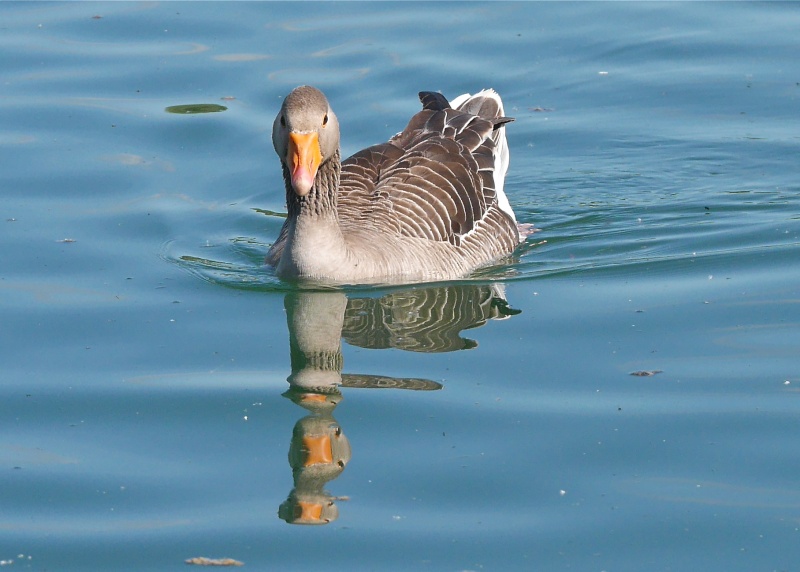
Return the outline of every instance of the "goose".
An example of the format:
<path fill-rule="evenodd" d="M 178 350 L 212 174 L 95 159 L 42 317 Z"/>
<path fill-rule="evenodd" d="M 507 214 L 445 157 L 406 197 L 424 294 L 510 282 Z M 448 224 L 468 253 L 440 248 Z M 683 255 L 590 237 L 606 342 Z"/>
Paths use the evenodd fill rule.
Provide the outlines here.
<path fill-rule="evenodd" d="M 411 118 L 406 128 L 387 142 L 371 146 L 341 162 L 339 122 L 324 94 L 315 87 L 301 85 L 287 95 L 273 124 L 272 141 L 282 166 L 288 214 L 278 237 L 269 250 L 266 259 L 280 279 L 291 281 L 308 280 L 333 284 L 415 283 L 457 279 L 510 254 L 532 230 L 532 225 L 519 225 L 503 189 L 509 158 L 504 125 L 514 119 L 505 117 L 501 97 L 489 88 L 474 95 L 465 94 L 449 102 L 441 93 L 421 92 L 419 96 L 423 108 Z"/>

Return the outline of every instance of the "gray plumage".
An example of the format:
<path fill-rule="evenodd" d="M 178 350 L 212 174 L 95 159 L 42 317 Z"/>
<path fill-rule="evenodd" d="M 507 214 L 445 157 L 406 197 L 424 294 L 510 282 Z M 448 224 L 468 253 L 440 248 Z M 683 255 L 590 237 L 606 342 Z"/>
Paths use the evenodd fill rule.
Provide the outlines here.
<path fill-rule="evenodd" d="M 273 143 L 282 162 L 286 189 L 288 216 L 279 236 L 267 255 L 267 262 L 276 267 L 277 276 L 286 279 L 308 279 L 336 283 L 416 282 L 457 278 L 511 253 L 523 238 L 502 188 L 508 164 L 508 149 L 503 126 L 512 119 L 504 117 L 501 98 L 491 89 L 457 98 L 451 105 L 442 95 L 430 92 L 419 93 L 424 109 L 413 116 L 405 129 L 385 143 L 366 148 L 340 163 L 338 122 L 324 95 L 314 87 L 302 86 L 289 93 L 273 125 Z M 294 150 L 304 146 L 318 156 L 318 169 Z"/>

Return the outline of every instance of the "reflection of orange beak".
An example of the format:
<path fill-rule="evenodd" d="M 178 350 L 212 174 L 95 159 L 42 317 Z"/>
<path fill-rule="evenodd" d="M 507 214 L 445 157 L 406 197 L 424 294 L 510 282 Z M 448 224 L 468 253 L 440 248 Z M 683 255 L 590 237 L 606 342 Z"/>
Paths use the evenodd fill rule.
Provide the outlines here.
<path fill-rule="evenodd" d="M 289 136 L 289 144 L 287 154 L 287 164 L 291 172 L 291 184 L 297 196 L 306 196 L 311 189 L 318 169 L 322 159 L 319 143 L 318 134 L 313 132 L 304 134 L 291 132 Z"/>
<path fill-rule="evenodd" d="M 318 464 L 323 464 L 328 465 L 333 463 L 333 455 L 331 439 L 328 435 L 314 436 L 307 435 L 302 438 L 303 448 L 306 453 L 306 458 L 303 464 L 304 468 Z"/>
<path fill-rule="evenodd" d="M 300 397 L 300 401 L 306 403 L 325 403 L 327 397 L 323 394 L 309 393 L 305 393 Z"/>
<path fill-rule="evenodd" d="M 299 523 L 318 523 L 322 521 L 322 505 L 318 503 L 298 501 L 299 513 L 296 517 Z"/>

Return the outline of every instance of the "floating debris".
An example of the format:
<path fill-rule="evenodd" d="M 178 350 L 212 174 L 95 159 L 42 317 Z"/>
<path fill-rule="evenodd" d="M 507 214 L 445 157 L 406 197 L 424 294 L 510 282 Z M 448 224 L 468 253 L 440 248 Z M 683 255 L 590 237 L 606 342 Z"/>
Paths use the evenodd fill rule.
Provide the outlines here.
<path fill-rule="evenodd" d="M 630 373 L 630 375 L 640 377 L 646 377 L 653 376 L 655 375 L 664 372 L 661 370 L 643 370 L 639 371 L 635 371 Z"/>
<path fill-rule="evenodd" d="M 15 559 L 0 559 L 0 566 L 9 566 L 14 564 Z M 15 561 L 20 561 L 27 560 L 29 561 L 33 558 L 30 555 L 18 554 Z"/>
<path fill-rule="evenodd" d="M 205 566 L 244 566 L 243 562 L 230 558 L 213 559 L 205 557 L 196 557 L 185 560 L 185 564 Z"/>

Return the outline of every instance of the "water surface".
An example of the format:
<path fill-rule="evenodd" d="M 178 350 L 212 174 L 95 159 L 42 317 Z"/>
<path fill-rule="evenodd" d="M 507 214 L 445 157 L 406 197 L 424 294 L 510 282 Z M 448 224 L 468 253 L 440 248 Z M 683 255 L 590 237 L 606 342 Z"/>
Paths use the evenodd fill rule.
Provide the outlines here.
<path fill-rule="evenodd" d="M 800 13 L 792 3 L 466 3 L 247 3 L 4 3 L 0 5 L 0 136 L 2 347 L 0 474 L 0 559 L 35 570 L 174 570 L 191 557 L 236 558 L 248 569 L 456 570 L 792 570 L 800 557 L 800 493 L 797 483 L 800 203 L 797 180 Z M 520 220 L 541 228 L 512 258 L 457 283 L 303 293 L 279 281 L 261 262 L 283 221 L 283 190 L 269 132 L 282 97 L 301 82 L 322 87 L 338 113 L 345 155 L 395 134 L 419 107 L 418 90 L 439 90 L 448 97 L 493 86 L 506 102 L 512 163 L 505 188 Z"/>

